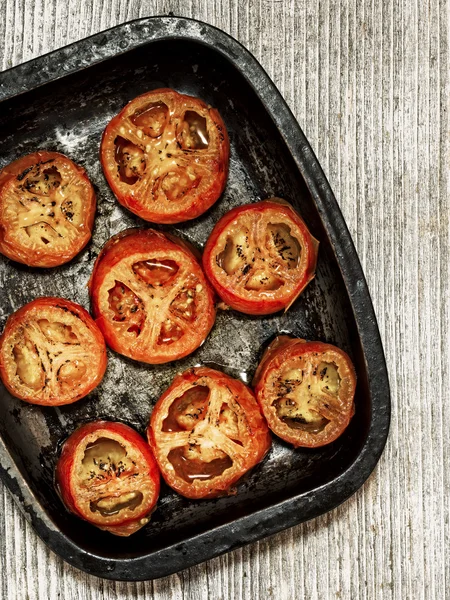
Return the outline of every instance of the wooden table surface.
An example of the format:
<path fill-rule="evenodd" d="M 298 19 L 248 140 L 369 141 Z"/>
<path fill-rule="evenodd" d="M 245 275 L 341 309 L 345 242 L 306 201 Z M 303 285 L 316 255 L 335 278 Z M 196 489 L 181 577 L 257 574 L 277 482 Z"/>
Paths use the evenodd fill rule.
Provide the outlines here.
<path fill-rule="evenodd" d="M 0 598 L 7 600 L 165 599 L 355 599 L 440 600 L 450 596 L 450 460 L 448 439 L 450 434 L 449 361 L 450 332 L 449 193 L 450 140 L 449 119 L 449 48 L 450 0 L 153 0 L 0 0 L 0 69 L 5 69 L 107 28 L 138 17 L 172 13 L 201 19 L 221 28 L 242 42 L 260 61 L 283 94 L 312 145 L 336 195 L 356 245 L 371 292 L 384 344 L 390 377 L 393 409 L 389 441 L 379 464 L 365 485 L 344 505 L 322 517 L 167 578 L 147 583 L 124 583 L 101 580 L 74 569 L 48 550 L 21 515 L 8 491 L 0 485 Z"/>

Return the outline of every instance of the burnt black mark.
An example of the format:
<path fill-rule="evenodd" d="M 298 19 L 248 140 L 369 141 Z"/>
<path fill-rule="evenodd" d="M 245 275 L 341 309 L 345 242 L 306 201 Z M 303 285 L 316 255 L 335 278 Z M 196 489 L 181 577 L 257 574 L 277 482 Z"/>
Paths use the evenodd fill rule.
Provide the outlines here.
<path fill-rule="evenodd" d="M 71 310 L 66 307 L 56 304 L 55 307 L 60 309 L 64 311 L 65 312 L 69 313 L 76 317 L 78 319 L 82 320 L 82 318 L 75 312 Z"/>
<path fill-rule="evenodd" d="M 17 180 L 20 181 L 22 181 L 27 174 L 34 168 L 34 165 L 33 165 L 24 170 L 22 173 L 17 176 Z"/>

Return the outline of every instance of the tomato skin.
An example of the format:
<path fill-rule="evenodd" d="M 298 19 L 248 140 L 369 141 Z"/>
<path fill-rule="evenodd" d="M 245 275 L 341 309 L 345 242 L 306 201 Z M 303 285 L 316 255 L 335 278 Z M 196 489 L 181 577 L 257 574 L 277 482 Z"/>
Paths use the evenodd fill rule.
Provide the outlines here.
<path fill-rule="evenodd" d="M 49 268 L 62 265 L 73 259 L 84 247 L 90 239 L 94 222 L 96 206 L 95 192 L 83 168 L 62 154 L 56 152 L 38 151 L 15 160 L 0 171 L 0 252 L 12 260 L 29 266 Z M 31 237 L 22 233 L 24 226 L 17 228 L 13 223 L 10 215 L 11 209 L 7 204 L 7 198 L 27 180 L 27 174 L 33 173 L 32 168 L 47 165 L 49 169 L 57 168 L 62 176 L 61 186 L 70 181 L 69 190 L 76 190 L 81 199 L 83 213 L 80 222 L 76 226 L 67 222 L 73 220 L 67 208 L 62 209 L 71 196 L 66 194 L 67 200 L 57 194 L 56 206 L 49 212 L 49 205 L 39 215 L 35 215 L 37 222 L 47 223 L 53 227 L 70 227 L 72 239 L 59 244 L 37 242 L 37 246 L 31 244 Z M 32 199 L 40 206 L 39 196 L 33 196 L 25 191 L 18 194 Z M 48 199 L 48 195 L 44 195 L 44 200 Z"/>
<path fill-rule="evenodd" d="M 207 367 L 196 367 L 177 375 L 170 386 L 158 400 L 153 410 L 147 434 L 149 442 L 159 466 L 162 475 L 168 485 L 184 497 L 192 499 L 208 499 L 236 493 L 234 486 L 243 475 L 263 460 L 271 446 L 271 435 L 252 392 L 247 386 L 223 373 Z M 163 439 L 163 428 L 172 404 L 186 391 L 199 385 L 207 386 L 221 394 L 231 394 L 236 400 L 240 419 L 245 432 L 240 439 L 242 444 L 240 454 L 231 456 L 232 466 L 219 475 L 207 480 L 195 479 L 190 483 L 186 482 L 171 465 Z M 208 433 L 203 432 L 201 436 L 208 439 Z M 222 399 L 228 396 L 217 396 Z"/>
<path fill-rule="evenodd" d="M 148 522 L 149 515 L 154 511 L 160 491 L 160 474 L 155 460 L 148 444 L 134 429 L 122 423 L 105 421 L 94 421 L 81 426 L 64 442 L 55 472 L 55 480 L 57 488 L 67 509 L 78 517 L 91 523 L 99 528 L 119 536 L 128 536 L 136 532 Z M 84 510 L 80 501 L 80 493 L 77 489 L 76 474 L 81 453 L 80 447 L 86 447 L 85 441 L 88 436 L 91 441 L 111 434 L 117 436 L 122 442 L 125 447 L 132 446 L 141 457 L 145 468 L 142 474 L 147 481 L 149 496 L 143 508 L 131 517 L 121 519 L 117 518 L 110 519 L 113 523 L 101 523 L 99 518 L 95 519 Z"/>
<path fill-rule="evenodd" d="M 229 140 L 225 125 L 218 111 L 197 98 L 181 94 L 169 88 L 161 88 L 143 94 L 133 99 L 109 122 L 102 136 L 100 158 L 104 173 L 109 185 L 119 202 L 130 211 L 147 221 L 164 224 L 173 224 L 197 218 L 215 203 L 224 190 L 228 174 L 229 156 Z M 173 168 L 179 169 L 175 160 L 165 166 L 159 166 L 160 156 L 166 162 L 166 147 L 170 161 L 181 148 L 175 145 L 177 131 L 182 120 L 181 116 L 188 111 L 198 111 L 208 122 L 208 129 L 211 140 L 211 150 L 192 150 L 182 153 L 182 165 L 187 162 L 201 172 L 202 181 L 186 192 L 186 196 L 171 202 L 164 201 L 159 193 L 154 197 L 153 187 Z M 146 163 L 152 161 L 158 168 L 158 176 L 143 174 L 144 190 L 136 189 L 136 184 L 128 185 L 121 180 L 117 161 L 116 138 L 130 133 L 134 144 L 138 146 Z M 161 149 L 153 148 L 156 141 L 144 136 L 136 137 L 137 127 L 130 122 L 134 114 L 149 104 L 159 102 L 165 103 L 169 108 L 167 127 L 174 129 L 175 133 L 168 138 L 170 147 L 163 145 Z"/>
<path fill-rule="evenodd" d="M 150 229 L 146 230 L 130 229 L 116 235 L 108 241 L 97 258 L 89 284 L 93 314 L 97 324 L 102 332 L 109 347 L 115 351 L 136 360 L 152 364 L 159 364 L 172 361 L 189 355 L 201 345 L 209 333 L 215 321 L 215 295 L 205 276 L 197 259 L 187 243 L 173 236 Z M 183 276 L 187 282 L 189 277 L 198 282 L 195 289 L 202 288 L 198 294 L 198 314 L 194 322 L 183 325 L 185 333 L 179 340 L 168 346 L 159 345 L 153 337 L 145 343 L 139 338 L 131 338 L 114 319 L 106 301 L 106 283 L 125 261 L 134 262 L 144 261 L 154 256 L 169 258 L 184 268 Z M 162 318 L 160 312 L 151 306 L 153 313 L 142 311 L 146 322 L 158 320 L 155 326 L 159 326 Z M 169 311 L 166 316 L 173 317 Z M 146 291 L 141 287 L 142 293 Z M 135 314 L 140 314 L 137 309 Z"/>
<path fill-rule="evenodd" d="M 349 356 L 342 350 L 333 345 L 317 341 L 306 341 L 302 339 L 281 335 L 274 340 L 266 350 L 258 367 L 253 380 L 253 387 L 258 402 L 271 430 L 278 436 L 295 447 L 317 448 L 335 441 L 344 432 L 355 412 L 354 397 L 356 386 L 356 372 Z M 278 415 L 274 406 L 275 392 L 273 388 L 277 379 L 281 379 L 283 371 L 302 358 L 305 365 L 317 364 L 321 361 L 333 362 L 337 366 L 340 379 L 339 392 L 330 410 L 325 411 L 328 421 L 322 430 L 315 432 L 289 427 Z M 327 410 L 330 404 L 325 404 Z"/>
<path fill-rule="evenodd" d="M 275 198 L 255 203 L 239 206 L 226 213 L 216 224 L 207 241 L 203 255 L 203 265 L 206 275 L 223 302 L 235 310 L 252 315 L 265 315 L 288 309 L 314 277 L 317 259 L 318 243 L 310 233 L 304 221 L 287 202 Z M 231 231 L 242 217 L 254 221 L 258 219 L 269 218 L 270 215 L 270 220 L 295 227 L 301 242 L 301 260 L 295 282 L 288 292 L 284 292 L 284 287 L 271 291 L 250 292 L 237 287 L 220 267 L 217 261 L 227 232 Z"/>
<path fill-rule="evenodd" d="M 69 300 L 53 297 L 41 297 L 25 305 L 9 316 L 0 339 L 0 377 L 3 383 L 10 393 L 16 397 L 29 403 L 47 406 L 57 406 L 74 403 L 84 397 L 97 387 L 102 380 L 106 370 L 107 362 L 107 357 L 105 341 L 101 332 L 88 312 L 81 306 Z M 90 339 L 90 358 L 87 372 L 82 379 L 74 388 L 55 394 L 55 389 L 46 394 L 42 389 L 36 392 L 19 386 L 15 378 L 15 369 L 11 367 L 9 348 L 17 330 L 29 327 L 40 316 L 45 319 L 49 315 L 55 314 L 55 319 L 62 321 L 65 313 L 74 316 L 81 327 L 86 328 Z"/>

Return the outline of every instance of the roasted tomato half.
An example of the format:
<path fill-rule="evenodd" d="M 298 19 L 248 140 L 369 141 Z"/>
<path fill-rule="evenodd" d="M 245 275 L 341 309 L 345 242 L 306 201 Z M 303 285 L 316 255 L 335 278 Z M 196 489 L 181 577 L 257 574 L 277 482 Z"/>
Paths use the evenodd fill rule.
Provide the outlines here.
<path fill-rule="evenodd" d="M 105 341 L 99 329 L 87 311 L 77 304 L 61 298 L 43 297 L 30 302 L 11 315 L 0 338 L 0 376 L 5 386 L 14 396 L 33 404 L 57 406 L 72 403 L 84 397 L 100 383 L 106 370 L 107 359 Z"/>
<path fill-rule="evenodd" d="M 354 398 L 356 383 L 355 371 L 351 360 L 344 351 L 330 344 L 319 342 L 311 342 L 286 336 L 278 336 L 267 349 L 257 370 L 253 383 L 257 399 L 270 428 L 276 435 L 297 447 L 320 447 L 333 441 L 341 435 L 348 425 L 354 413 Z"/>
<path fill-rule="evenodd" d="M 72 513 L 104 530 L 119 536 L 129 536 L 147 524 L 158 500 L 160 485 L 160 478 L 158 469 L 150 448 L 144 439 L 129 426 L 117 422 L 95 421 L 82 426 L 73 433 L 65 442 L 56 468 L 56 485 L 65 505 Z"/>
<path fill-rule="evenodd" d="M 249 470 L 262 460 L 272 444 L 270 433 L 252 392 L 242 383 L 221 372 L 205 367 L 191 369 L 176 377 L 172 384 L 158 401 L 153 410 L 148 433 L 149 440 L 162 474 L 167 484 L 183 496 L 194 499 L 210 498 L 233 493 L 232 486 Z"/>
<path fill-rule="evenodd" d="M 258 315 L 270 314 L 289 307 L 295 300 L 314 276 L 317 258 L 318 243 L 312 236 L 301 218 L 290 205 L 282 200 L 275 198 L 253 204 L 240 206 L 233 209 L 222 217 L 214 228 L 207 242 L 203 256 L 203 266 L 210 281 L 220 297 L 227 305 L 243 313 Z"/>
<path fill-rule="evenodd" d="M 153 230 L 139 230 L 133 229 L 121 233 L 114 237 L 106 244 L 98 258 L 89 284 L 94 315 L 108 345 L 117 352 L 133 359 L 153 364 L 169 362 L 190 354 L 202 344 L 214 324 L 215 317 L 214 294 L 205 277 L 199 263 L 191 250 L 184 242 L 173 236 L 169 236 Z"/>
<path fill-rule="evenodd" d="M 109 123 L 104 133 L 101 146 L 101 161 L 107 181 L 120 203 L 143 219 L 157 223 L 176 223 L 196 218 L 213 205 L 224 189 L 228 172 L 229 146 L 227 131 L 218 111 L 196 98 L 180 94 L 170 89 L 158 89 L 135 98 Z"/>
<path fill-rule="evenodd" d="M 94 190 L 83 169 L 61 154 L 53 152 L 40 151 L 21 158 L 6 166 L 0 173 L 0 252 L 11 259 L 30 266 L 41 267 L 54 267 L 70 261 L 87 243 L 90 238 L 94 220 L 96 204 Z"/>

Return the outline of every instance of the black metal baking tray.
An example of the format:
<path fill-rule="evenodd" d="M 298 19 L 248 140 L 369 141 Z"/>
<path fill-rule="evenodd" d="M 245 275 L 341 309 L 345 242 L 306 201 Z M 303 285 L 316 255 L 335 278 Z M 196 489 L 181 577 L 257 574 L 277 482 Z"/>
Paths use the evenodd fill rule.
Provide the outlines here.
<path fill-rule="evenodd" d="M 61 409 L 29 406 L 0 389 L 0 475 L 35 529 L 49 547 L 74 566 L 101 577 L 128 580 L 144 580 L 164 576 L 319 515 L 341 504 L 363 484 L 377 463 L 387 437 L 390 415 L 389 386 L 381 342 L 370 297 L 353 243 L 329 185 L 303 133 L 277 89 L 253 56 L 231 37 L 206 24 L 184 18 L 156 17 L 127 23 L 14 68 L 0 74 L 0 167 L 20 156 L 41 148 L 63 152 L 85 167 L 97 190 L 98 208 L 93 238 L 87 248 L 70 264 L 51 270 L 30 269 L 0 257 L 0 327 L 11 312 L 39 295 L 59 295 L 89 306 L 86 284 L 99 249 L 110 236 L 129 226 L 145 224 L 117 204 L 103 177 L 98 157 L 101 134 L 107 122 L 128 100 L 148 90 L 167 86 L 199 97 L 219 109 L 228 128 L 231 142 L 230 174 L 225 193 L 210 211 L 195 221 L 169 228 L 201 248 L 214 224 L 232 206 L 276 195 L 291 201 L 302 214 L 315 237 L 321 241 L 317 277 L 288 312 L 260 319 L 228 311 L 219 314 L 210 338 L 194 355 L 176 363 L 153 367 L 132 362 L 111 352 L 105 381 L 86 399 Z M 278 332 L 289 332 L 300 337 L 329 341 L 347 350 L 355 362 L 358 378 L 355 416 L 345 433 L 334 443 L 319 450 L 294 450 L 276 438 L 268 457 L 238 486 L 238 495 L 209 501 L 188 501 L 163 486 L 159 506 L 148 526 L 130 538 L 114 538 L 66 513 L 52 485 L 58 444 L 80 423 L 100 417 L 125 421 L 144 433 L 154 403 L 178 372 L 198 363 L 212 364 L 245 381 L 250 381 L 263 347 Z"/>

